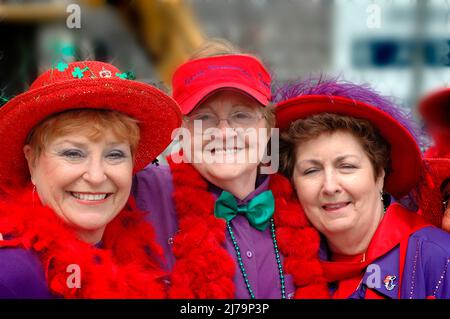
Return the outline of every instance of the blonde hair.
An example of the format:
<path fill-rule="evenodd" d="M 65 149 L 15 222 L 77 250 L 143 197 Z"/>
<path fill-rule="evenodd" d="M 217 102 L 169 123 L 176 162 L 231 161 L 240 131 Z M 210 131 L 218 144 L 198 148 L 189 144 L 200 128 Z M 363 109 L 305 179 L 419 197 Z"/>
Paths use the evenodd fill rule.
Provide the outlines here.
<path fill-rule="evenodd" d="M 31 130 L 26 140 L 25 145 L 29 145 L 33 151 L 33 158 L 30 160 L 35 161 L 49 143 L 58 137 L 74 133 L 84 133 L 92 141 L 97 141 L 105 135 L 105 131 L 110 130 L 119 141 L 129 143 L 132 156 L 134 157 L 140 137 L 140 131 L 137 120 L 117 111 L 110 110 L 82 109 L 77 110 L 72 110 L 56 114 L 46 119 Z"/>
<path fill-rule="evenodd" d="M 230 42 L 224 39 L 217 38 L 213 38 L 206 41 L 190 56 L 189 60 L 193 60 L 210 57 L 227 55 L 242 54 L 242 51 L 235 46 Z"/>

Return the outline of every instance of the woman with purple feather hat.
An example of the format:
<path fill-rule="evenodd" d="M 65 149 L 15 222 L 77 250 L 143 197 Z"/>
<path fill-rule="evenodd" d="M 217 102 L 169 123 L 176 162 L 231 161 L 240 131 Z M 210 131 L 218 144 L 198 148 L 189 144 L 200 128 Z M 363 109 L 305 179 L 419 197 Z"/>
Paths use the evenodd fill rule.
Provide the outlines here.
<path fill-rule="evenodd" d="M 275 97 L 277 122 L 281 131 L 280 154 L 280 166 L 283 173 L 291 180 L 308 219 L 322 235 L 321 256 L 323 270 L 333 298 L 378 299 L 395 299 L 450 298 L 450 235 L 430 225 L 420 216 L 398 203 L 420 182 L 423 163 L 420 150 L 416 142 L 418 136 L 405 111 L 367 86 L 321 77 L 287 85 L 279 89 Z M 391 196 L 397 201 L 390 204 Z"/>

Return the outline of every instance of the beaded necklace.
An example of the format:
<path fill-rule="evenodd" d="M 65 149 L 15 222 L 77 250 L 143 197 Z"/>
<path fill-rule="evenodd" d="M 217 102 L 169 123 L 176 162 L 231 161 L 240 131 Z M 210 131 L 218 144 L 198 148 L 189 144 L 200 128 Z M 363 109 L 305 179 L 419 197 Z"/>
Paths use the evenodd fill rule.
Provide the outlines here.
<path fill-rule="evenodd" d="M 255 296 L 250 284 L 242 259 L 240 249 L 229 221 L 226 225 L 235 250 L 238 262 L 239 267 L 245 283 L 251 299 L 255 299 Z M 280 279 L 281 289 L 281 293 L 282 299 L 286 299 L 285 286 L 285 280 L 281 261 L 276 238 L 275 231 L 275 227 L 274 223 L 273 218 L 270 219 L 271 231 L 271 235 L 273 242 L 276 260 L 278 267 Z"/>
<path fill-rule="evenodd" d="M 175 163 L 169 155 L 168 160 L 173 177 L 174 188 L 173 197 L 178 219 L 179 229 L 173 243 L 173 251 L 176 261 L 171 274 L 171 284 L 169 288 L 169 298 L 182 299 L 203 298 L 230 299 L 235 297 L 235 288 L 233 280 L 235 274 L 236 264 L 234 260 L 224 248 L 226 238 L 227 226 L 225 220 L 217 218 L 213 215 L 215 199 L 209 191 L 207 183 L 192 165 L 185 163 Z M 269 187 L 273 193 L 275 200 L 275 210 L 272 223 L 276 225 L 277 236 L 274 248 L 284 255 L 283 268 L 284 272 L 292 275 L 296 289 L 295 298 L 329 298 L 329 291 L 319 263 L 318 254 L 320 238 L 316 230 L 309 225 L 289 181 L 284 177 L 278 174 L 272 174 Z M 276 233 L 272 225 L 272 234 Z"/>

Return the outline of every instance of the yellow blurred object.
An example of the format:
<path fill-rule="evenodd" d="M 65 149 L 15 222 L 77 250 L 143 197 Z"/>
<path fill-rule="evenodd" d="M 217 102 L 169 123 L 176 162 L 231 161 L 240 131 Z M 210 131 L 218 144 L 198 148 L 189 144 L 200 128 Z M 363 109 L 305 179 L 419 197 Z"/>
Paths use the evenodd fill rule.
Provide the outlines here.
<path fill-rule="evenodd" d="M 140 34 L 146 48 L 152 57 L 158 71 L 163 81 L 170 87 L 170 84 L 172 75 L 177 66 L 187 60 L 193 51 L 197 48 L 204 42 L 205 38 L 198 26 L 189 8 L 185 5 L 184 1 L 178 0 L 135 0 L 136 10 L 141 22 L 139 26 Z"/>
<path fill-rule="evenodd" d="M 112 4 L 125 14 L 130 25 L 137 32 L 158 73 L 165 84 L 170 86 L 172 75 L 176 67 L 188 59 L 192 52 L 204 42 L 205 38 L 195 20 L 190 8 L 181 0 L 117 0 Z M 44 22 L 57 19 L 63 19 L 67 17 L 66 11 L 68 3 L 62 1 L 57 3 L 0 4 L 0 21 L 25 23 L 32 22 Z M 96 7 L 108 5 L 106 0 L 79 0 L 70 2 L 82 6 Z"/>
<path fill-rule="evenodd" d="M 57 3 L 40 4 L 34 3 L 29 3 L 27 4 L 0 4 L 0 20 L 7 22 L 42 22 L 60 19 L 66 18 L 66 8 L 67 4 Z"/>
<path fill-rule="evenodd" d="M 101 6 L 106 4 L 106 0 L 80 0 L 82 1 L 77 1 L 81 3 L 79 4 L 84 4 L 95 7 Z"/>

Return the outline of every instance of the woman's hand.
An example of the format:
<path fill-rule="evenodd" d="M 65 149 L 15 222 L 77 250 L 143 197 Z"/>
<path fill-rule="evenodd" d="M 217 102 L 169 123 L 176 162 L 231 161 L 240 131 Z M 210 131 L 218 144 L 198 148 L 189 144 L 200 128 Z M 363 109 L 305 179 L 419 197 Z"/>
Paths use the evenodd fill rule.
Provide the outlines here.
<path fill-rule="evenodd" d="M 3 240 L 3 237 L 1 233 L 0 234 L 0 241 Z"/>

